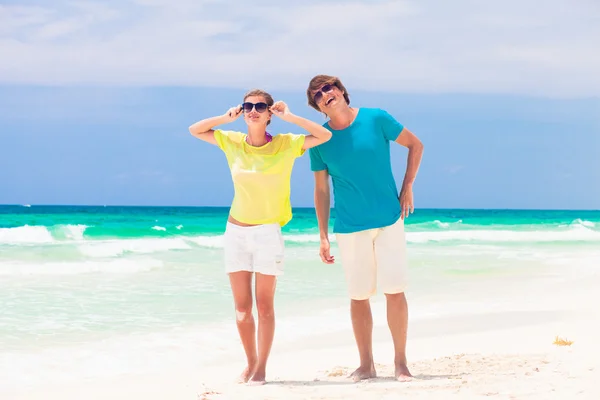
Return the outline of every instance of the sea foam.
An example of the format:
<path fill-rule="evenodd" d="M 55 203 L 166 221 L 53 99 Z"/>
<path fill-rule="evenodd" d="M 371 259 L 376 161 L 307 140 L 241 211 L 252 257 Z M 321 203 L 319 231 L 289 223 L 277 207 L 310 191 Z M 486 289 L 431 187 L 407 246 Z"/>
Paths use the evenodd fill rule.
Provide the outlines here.
<path fill-rule="evenodd" d="M 0 276 L 28 276 L 51 275 L 73 275 L 89 273 L 99 273 L 130 274 L 152 270 L 163 266 L 163 261 L 152 259 L 138 259 L 134 260 L 116 259 L 117 260 L 97 261 L 73 261 L 36 263 L 12 261 L 10 262 L 0 262 Z"/>

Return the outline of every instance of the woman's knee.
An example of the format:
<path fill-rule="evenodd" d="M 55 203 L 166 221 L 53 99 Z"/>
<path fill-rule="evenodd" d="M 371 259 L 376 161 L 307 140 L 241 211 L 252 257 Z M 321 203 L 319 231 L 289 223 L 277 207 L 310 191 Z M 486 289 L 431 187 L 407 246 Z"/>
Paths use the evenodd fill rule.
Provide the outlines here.
<path fill-rule="evenodd" d="M 274 315 L 274 310 L 273 303 L 272 299 L 264 299 L 259 297 L 258 299 L 257 297 L 257 307 L 258 317 L 261 319 L 265 319 L 272 318 Z"/>
<path fill-rule="evenodd" d="M 249 302 L 245 302 L 236 304 L 235 310 L 236 312 L 236 320 L 239 322 L 251 322 L 252 318 L 252 303 L 251 301 Z"/>

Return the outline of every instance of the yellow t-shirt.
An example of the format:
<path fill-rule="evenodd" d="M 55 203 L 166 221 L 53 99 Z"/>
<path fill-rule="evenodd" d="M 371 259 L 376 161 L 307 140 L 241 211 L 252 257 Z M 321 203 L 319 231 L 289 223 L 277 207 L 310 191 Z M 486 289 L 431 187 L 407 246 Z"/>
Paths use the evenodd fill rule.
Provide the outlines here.
<path fill-rule="evenodd" d="M 246 141 L 246 135 L 242 132 L 215 130 L 214 137 L 218 145 L 225 153 L 230 169 L 235 193 L 230 212 L 231 216 L 238 221 L 248 224 L 264 224 L 277 223 L 282 227 L 291 220 L 292 216 L 290 197 L 290 182 L 292 169 L 296 158 L 306 153 L 302 148 L 306 136 L 287 133 L 273 136 L 271 141 L 260 147 L 251 146 Z"/>

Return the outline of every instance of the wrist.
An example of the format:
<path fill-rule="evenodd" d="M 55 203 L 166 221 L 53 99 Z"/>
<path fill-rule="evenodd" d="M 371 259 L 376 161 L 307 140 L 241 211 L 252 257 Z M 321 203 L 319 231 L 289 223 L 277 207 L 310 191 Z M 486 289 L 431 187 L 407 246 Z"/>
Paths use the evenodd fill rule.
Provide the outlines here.
<path fill-rule="evenodd" d="M 413 182 L 411 179 L 411 181 L 407 181 L 403 182 L 402 189 L 404 190 L 408 189 L 412 189 L 414 180 Z"/>
<path fill-rule="evenodd" d="M 326 241 L 324 242 L 329 242 L 328 234 L 324 233 L 326 234 L 321 234 L 320 237 L 320 241 L 322 242 Z"/>
<path fill-rule="evenodd" d="M 283 118 L 286 122 L 295 123 L 298 121 L 298 116 L 290 112 L 288 112 L 286 116 Z"/>

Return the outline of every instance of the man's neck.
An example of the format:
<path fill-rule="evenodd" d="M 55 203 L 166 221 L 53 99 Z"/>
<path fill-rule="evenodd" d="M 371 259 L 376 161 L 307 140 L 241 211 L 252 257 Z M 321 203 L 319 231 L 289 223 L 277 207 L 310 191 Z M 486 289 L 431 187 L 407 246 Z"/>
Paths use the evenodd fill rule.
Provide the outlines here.
<path fill-rule="evenodd" d="M 330 121 L 329 125 L 334 129 L 339 130 L 344 129 L 351 125 L 355 118 L 357 113 L 358 112 L 350 107 L 345 107 L 329 115 Z"/>

